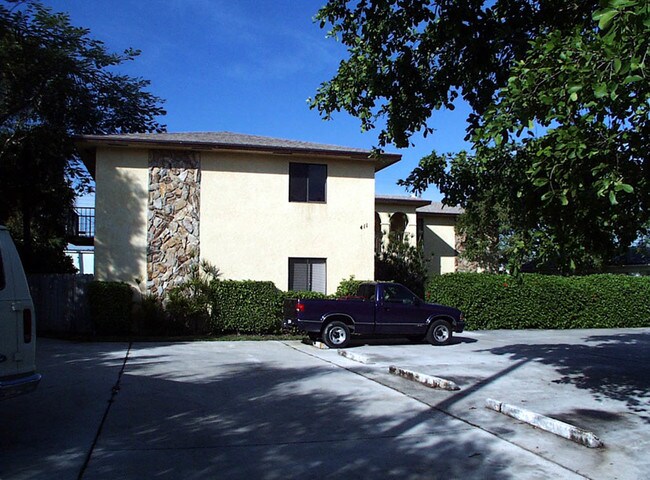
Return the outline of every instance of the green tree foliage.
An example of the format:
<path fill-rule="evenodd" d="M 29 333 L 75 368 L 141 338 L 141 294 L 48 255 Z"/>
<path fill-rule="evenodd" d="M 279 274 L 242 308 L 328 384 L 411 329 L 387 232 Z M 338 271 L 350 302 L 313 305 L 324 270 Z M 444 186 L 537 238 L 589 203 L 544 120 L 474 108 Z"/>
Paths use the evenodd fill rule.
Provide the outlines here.
<path fill-rule="evenodd" d="M 462 222 L 467 257 L 494 269 L 506 264 L 513 270 L 530 261 L 565 273 L 594 269 L 646 232 L 650 223 L 650 193 L 647 157 L 649 133 L 648 110 L 650 96 L 646 65 L 650 38 L 650 14 L 647 0 L 613 0 L 606 2 L 503 0 L 494 1 L 438 2 L 377 0 L 358 2 L 352 8 L 342 1 L 330 1 L 317 15 L 348 48 L 350 58 L 342 62 L 335 78 L 321 85 L 313 103 L 327 119 L 340 108 L 359 118 L 366 130 L 385 120 L 379 136 L 380 147 L 390 142 L 400 147 L 406 146 L 416 131 L 433 132 L 426 124 L 433 110 L 452 108 L 454 99 L 461 95 L 474 110 L 468 119 L 468 138 L 473 144 L 473 153 L 431 154 L 401 184 L 418 193 L 435 183 L 445 196 L 445 203 L 462 205 L 466 212 Z"/>
<path fill-rule="evenodd" d="M 63 255 L 66 213 L 72 206 L 75 192 L 90 189 L 90 178 L 75 155 L 73 136 L 77 134 L 92 134 L 161 131 L 164 127 L 155 119 L 166 112 L 160 107 L 161 100 L 145 90 L 150 82 L 117 73 L 116 67 L 137 57 L 140 52 L 130 49 L 121 54 L 109 53 L 102 42 L 89 38 L 89 30 L 72 26 L 67 14 L 55 13 L 35 1 L 16 1 L 0 0 L 0 197 L 0 223 L 8 225 L 15 236 L 28 271 L 64 270 L 72 267 Z"/>
<path fill-rule="evenodd" d="M 391 233 L 388 237 L 386 244 L 382 244 L 381 251 L 376 254 L 375 259 L 375 279 L 381 281 L 393 281 L 404 285 L 422 298 L 424 294 L 424 288 L 427 277 L 427 272 L 425 260 L 422 248 L 411 244 L 408 237 L 404 235 L 402 236 Z"/>

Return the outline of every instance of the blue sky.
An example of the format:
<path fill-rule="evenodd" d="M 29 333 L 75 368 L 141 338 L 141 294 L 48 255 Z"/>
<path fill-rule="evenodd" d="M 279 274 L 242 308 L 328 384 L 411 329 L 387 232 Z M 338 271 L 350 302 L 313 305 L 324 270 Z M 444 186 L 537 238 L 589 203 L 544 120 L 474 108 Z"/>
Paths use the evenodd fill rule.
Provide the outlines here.
<path fill-rule="evenodd" d="M 337 114 L 331 121 L 323 121 L 317 111 L 308 109 L 307 99 L 314 95 L 319 84 L 333 76 L 340 60 L 345 57 L 345 49 L 311 19 L 326 0 L 47 0 L 42 3 L 58 11 L 69 12 L 72 25 L 89 28 L 93 38 L 103 41 L 110 51 L 122 51 L 130 46 L 142 51 L 141 57 L 119 69 L 125 73 L 151 80 L 151 92 L 166 100 L 167 115 L 161 119 L 170 132 L 199 131 L 227 131 L 371 149 L 376 143 L 376 132 L 361 133 L 358 121 L 344 113 Z M 415 146 L 407 149 L 386 148 L 403 155 L 403 161 L 378 173 L 376 179 L 376 193 L 381 194 L 407 194 L 395 181 L 407 176 L 421 158 L 434 150 L 441 152 L 457 151 L 469 147 L 463 141 L 467 106 L 460 104 L 454 112 L 437 112 L 430 125 L 437 131 L 427 138 L 413 138 Z M 440 201 L 439 192 L 431 187 L 423 197 Z"/>

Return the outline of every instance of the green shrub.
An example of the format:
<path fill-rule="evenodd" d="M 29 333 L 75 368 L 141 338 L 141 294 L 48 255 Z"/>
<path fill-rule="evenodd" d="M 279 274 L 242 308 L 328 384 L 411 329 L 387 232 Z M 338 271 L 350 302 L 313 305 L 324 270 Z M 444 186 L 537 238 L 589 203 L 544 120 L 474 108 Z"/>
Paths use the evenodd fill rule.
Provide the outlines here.
<path fill-rule="evenodd" d="M 229 281 L 216 281 L 211 285 L 212 291 L 212 299 L 215 310 L 213 314 L 213 333 L 264 334 L 275 334 L 281 331 L 282 318 L 279 314 L 281 307 L 282 297 L 281 293 L 272 282 L 254 281 Z"/>
<path fill-rule="evenodd" d="M 360 280 L 356 280 L 354 276 L 350 276 L 350 278 L 346 280 L 342 280 L 337 288 L 335 296 L 340 297 L 351 296 L 356 295 L 359 285 L 363 283 L 370 282 L 368 281 Z"/>
<path fill-rule="evenodd" d="M 278 291 L 279 298 L 282 303 L 286 299 L 327 299 L 332 297 L 327 295 L 320 292 L 308 291 L 288 291 Z"/>
<path fill-rule="evenodd" d="M 504 275 L 471 273 L 456 273 L 434 277 L 428 282 L 426 293 L 426 300 L 456 307 L 462 310 L 466 318 L 468 329 L 539 329 L 638 327 L 650 326 L 650 278 L 615 275 L 597 275 L 578 277 L 569 277 L 525 274 L 515 278 Z"/>
<path fill-rule="evenodd" d="M 215 317 L 216 309 L 212 286 L 217 283 L 220 275 L 219 269 L 204 260 L 190 265 L 189 273 L 184 282 L 168 291 L 166 309 L 169 317 L 166 323 L 166 329 L 173 334 L 207 334 L 219 331 L 218 323 Z"/>
<path fill-rule="evenodd" d="M 162 303 L 158 297 L 152 294 L 143 294 L 140 303 L 135 305 L 132 311 L 132 320 L 135 334 L 144 335 L 162 335 L 175 334 L 170 322 L 170 318 L 165 311 Z"/>
<path fill-rule="evenodd" d="M 192 334 L 207 334 L 212 332 L 213 322 L 212 314 L 213 310 L 211 296 L 207 293 L 202 293 L 198 295 L 190 295 L 185 286 L 179 286 L 171 289 L 168 293 L 165 308 L 167 317 L 163 323 L 165 324 L 160 326 L 162 331 L 175 335 Z"/>
<path fill-rule="evenodd" d="M 128 284 L 121 282 L 114 282 L 92 281 L 89 286 L 88 295 L 91 317 L 95 332 L 101 335 L 119 335 L 132 333 L 131 312 L 133 301 L 133 290 Z"/>

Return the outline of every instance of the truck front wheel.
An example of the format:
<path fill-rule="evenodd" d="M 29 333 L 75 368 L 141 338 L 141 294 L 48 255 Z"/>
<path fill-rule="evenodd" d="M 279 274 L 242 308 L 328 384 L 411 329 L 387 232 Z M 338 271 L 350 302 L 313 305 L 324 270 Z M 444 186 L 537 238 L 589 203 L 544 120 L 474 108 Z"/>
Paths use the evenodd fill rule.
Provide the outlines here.
<path fill-rule="evenodd" d="M 349 344 L 350 338 L 350 331 L 347 325 L 340 321 L 332 321 L 326 325 L 322 335 L 324 343 L 331 348 L 344 348 Z"/>
<path fill-rule="evenodd" d="M 429 343 L 433 345 L 447 345 L 451 343 L 453 333 L 452 328 L 450 323 L 444 320 L 435 320 L 430 326 L 426 334 L 426 338 Z"/>

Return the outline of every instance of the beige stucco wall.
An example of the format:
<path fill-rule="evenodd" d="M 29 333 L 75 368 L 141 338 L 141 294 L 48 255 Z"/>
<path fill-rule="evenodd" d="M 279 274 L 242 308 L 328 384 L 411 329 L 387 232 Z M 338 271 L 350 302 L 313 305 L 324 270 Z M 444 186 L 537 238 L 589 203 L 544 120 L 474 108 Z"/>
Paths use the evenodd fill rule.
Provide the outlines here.
<path fill-rule="evenodd" d="M 456 272 L 455 227 L 455 217 L 447 215 L 437 215 L 427 214 L 421 216 L 424 224 L 423 235 L 423 249 L 427 264 L 429 275 L 435 275 Z"/>
<path fill-rule="evenodd" d="M 374 166 L 372 162 L 352 161 L 313 157 L 213 152 L 201 152 L 202 174 L 200 205 L 200 255 L 221 269 L 224 278 L 236 279 L 271 280 L 281 289 L 288 289 L 288 258 L 293 257 L 327 258 L 327 291 L 333 293 L 341 280 L 353 275 L 360 279 L 372 279 L 374 274 L 375 211 L 380 216 L 383 231 L 388 232 L 391 214 L 404 212 L 408 219 L 407 231 L 414 243 L 417 235 L 417 216 L 414 209 L 407 205 L 384 203 L 374 206 Z M 146 280 L 148 176 L 148 150 L 104 147 L 97 151 L 96 182 L 95 276 L 101 280 L 120 280 L 133 284 L 136 279 Z M 424 224 L 423 244 L 430 275 L 456 271 L 455 216 L 426 214 L 421 216 Z M 324 163 L 328 165 L 327 202 L 323 204 L 288 202 L 289 162 Z"/>
<path fill-rule="evenodd" d="M 327 293 L 333 293 L 341 280 L 353 275 L 360 279 L 372 279 L 374 275 L 374 166 L 373 162 L 351 161 L 295 156 L 202 152 L 201 216 L 200 233 L 201 256 L 220 268 L 224 278 L 237 279 L 272 280 L 279 289 L 287 290 L 289 273 L 288 258 L 293 257 L 327 258 Z M 328 165 L 326 204 L 288 202 L 289 182 L 289 162 L 323 163 Z"/>
<path fill-rule="evenodd" d="M 381 222 L 382 242 L 385 246 L 388 240 L 388 234 L 390 230 L 390 224 L 391 218 L 395 213 L 400 212 L 404 213 L 406 216 L 408 221 L 405 232 L 410 244 L 414 246 L 416 245 L 417 237 L 417 223 L 416 206 L 388 202 L 383 201 L 375 206 L 376 212 Z"/>
<path fill-rule="evenodd" d="M 96 172 L 96 221 L 95 244 L 95 275 L 97 280 L 120 280 L 134 285 L 136 277 L 145 282 L 146 276 L 147 208 L 148 190 L 148 150 L 141 150 L 118 148 L 102 148 L 97 151 Z"/>

